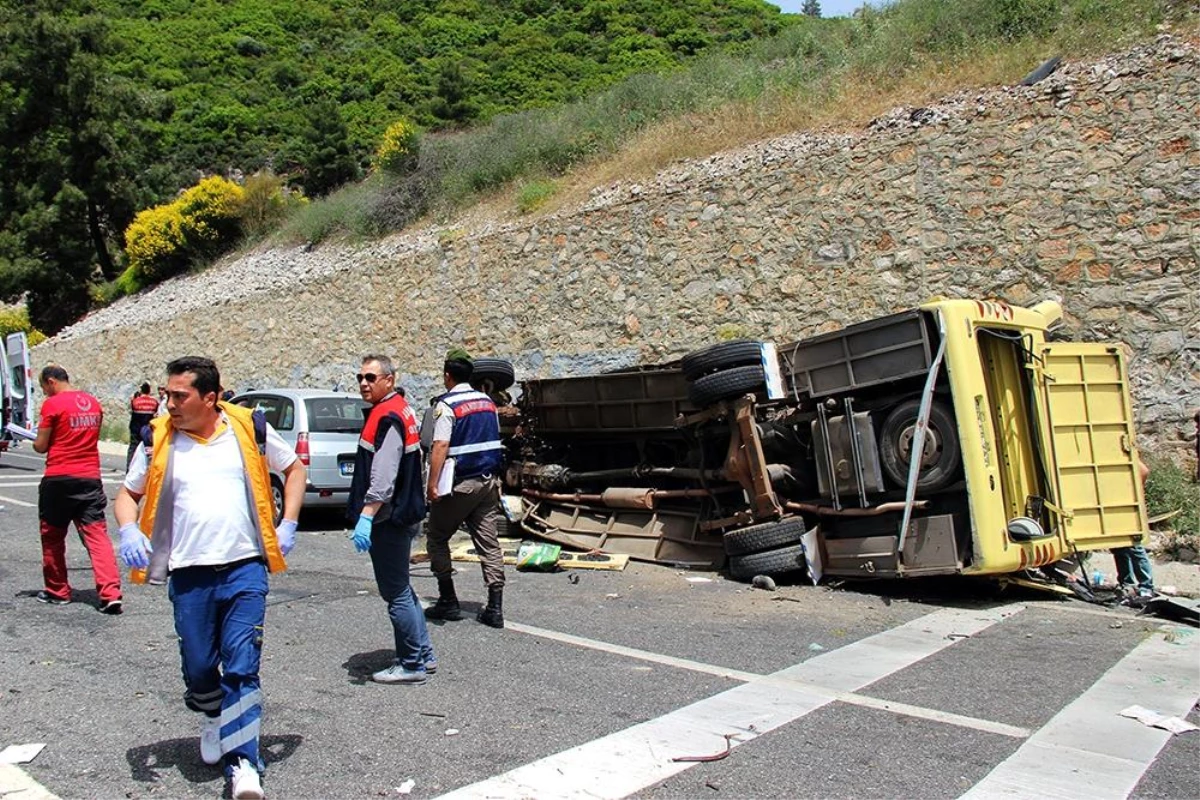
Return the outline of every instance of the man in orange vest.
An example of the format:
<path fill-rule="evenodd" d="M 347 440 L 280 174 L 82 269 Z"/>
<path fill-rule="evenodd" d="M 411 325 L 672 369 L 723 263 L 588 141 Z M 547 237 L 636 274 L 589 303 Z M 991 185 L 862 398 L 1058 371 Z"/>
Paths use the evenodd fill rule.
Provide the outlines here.
<path fill-rule="evenodd" d="M 223 761 L 235 800 L 262 800 L 260 773 L 264 767 L 258 748 L 262 702 L 259 672 L 269 573 L 285 570 L 284 556 L 293 548 L 306 479 L 305 470 L 294 452 L 256 411 L 219 402 L 220 376 L 213 360 L 188 356 L 167 364 L 167 416 L 153 419 L 149 444 L 136 453 L 114 505 L 121 532 L 120 555 L 128 566 L 148 570 L 149 583 L 169 582 L 185 683 L 185 705 L 205 715 L 200 738 L 200 756 L 209 765 Z M 283 519 L 275 528 L 270 471 L 285 475 Z"/>

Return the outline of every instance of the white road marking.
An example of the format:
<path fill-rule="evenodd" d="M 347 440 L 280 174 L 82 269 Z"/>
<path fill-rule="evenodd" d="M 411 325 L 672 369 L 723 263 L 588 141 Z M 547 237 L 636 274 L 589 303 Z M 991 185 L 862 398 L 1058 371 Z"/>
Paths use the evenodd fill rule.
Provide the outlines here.
<path fill-rule="evenodd" d="M 602 651 L 668 666 L 746 682 L 750 682 L 762 678 L 761 674 L 742 671 L 664 655 L 587 638 L 518 623 L 506 622 L 506 628 L 515 631 L 576 646 Z"/>
<path fill-rule="evenodd" d="M 37 507 L 37 503 L 32 503 L 5 496 L 0 496 L 0 503 L 8 503 L 19 506 L 32 508 Z"/>
<path fill-rule="evenodd" d="M 1112 667 L 1096 683 L 1053 718 L 964 795 L 963 799 L 1088 797 L 1097 800 L 1128 797 L 1172 734 L 1120 716 L 1118 712 L 1136 703 L 1168 715 L 1186 716 L 1200 695 L 1200 633 L 1192 629 L 1164 626 Z"/>
<path fill-rule="evenodd" d="M 872 697 L 855 693 L 830 689 L 811 683 L 775 676 L 767 676 L 670 656 L 513 622 L 505 623 L 508 629 L 538 637 L 676 668 L 742 681 L 747 683 L 757 681 L 785 681 L 790 685 L 845 703 L 972 729 L 1017 738 L 1026 738 L 1031 734 L 1028 729 L 997 722 Z"/>
<path fill-rule="evenodd" d="M 829 690 L 854 691 L 953 645 L 959 635 L 970 636 L 1021 610 L 1024 606 L 1007 606 L 988 610 L 944 609 L 692 704 L 665 715 L 443 795 L 448 798 L 623 798 L 692 767 L 695 762 L 672 762 L 673 757 L 713 753 L 724 749 L 727 734 L 737 735 L 728 744 L 737 746 L 833 702 Z M 808 689 L 809 682 L 822 684 L 820 692 Z"/>
<path fill-rule="evenodd" d="M 23 800 L 58 800 L 57 796 L 53 794 L 17 766 L 5 764 L 0 764 L 0 797 L 7 798 L 11 797 Z"/>

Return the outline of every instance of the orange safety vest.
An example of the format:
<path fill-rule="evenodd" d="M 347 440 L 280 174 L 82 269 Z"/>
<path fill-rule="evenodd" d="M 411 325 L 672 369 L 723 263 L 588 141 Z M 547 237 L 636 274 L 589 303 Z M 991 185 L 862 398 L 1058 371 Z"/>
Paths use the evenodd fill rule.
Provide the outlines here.
<path fill-rule="evenodd" d="M 286 564 L 275 533 L 274 508 L 270 486 L 270 475 L 265 453 L 260 451 L 255 435 L 252 410 L 239 406 L 220 402 L 217 407 L 224 412 L 241 450 L 250 495 L 254 508 L 258 531 L 270 573 L 286 571 Z M 160 531 L 157 541 L 154 536 L 156 512 L 161 499 L 175 431 L 169 416 L 160 416 L 151 421 L 152 441 L 144 502 L 138 522 L 140 530 L 152 541 L 149 571 L 135 570 L 130 575 L 135 583 L 161 583 L 165 581 L 170 553 L 170 537 Z"/>

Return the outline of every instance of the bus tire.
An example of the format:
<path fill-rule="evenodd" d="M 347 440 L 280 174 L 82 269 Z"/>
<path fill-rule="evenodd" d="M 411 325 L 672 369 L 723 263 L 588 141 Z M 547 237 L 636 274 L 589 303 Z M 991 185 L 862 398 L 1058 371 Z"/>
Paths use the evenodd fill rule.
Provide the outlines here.
<path fill-rule="evenodd" d="M 805 559 L 802 545 L 796 544 L 791 546 L 729 558 L 728 567 L 730 576 L 737 580 L 747 581 L 758 575 L 766 575 L 786 573 L 804 569 Z"/>
<path fill-rule="evenodd" d="M 762 342 L 755 340 L 732 340 L 715 344 L 687 354 L 681 360 L 681 368 L 687 381 L 693 381 L 707 374 L 736 367 L 762 363 Z"/>
<path fill-rule="evenodd" d="M 728 532 L 724 535 L 723 540 L 726 554 L 731 557 L 761 552 L 799 543 L 806 531 L 803 520 L 798 517 L 749 526 Z"/>
<path fill-rule="evenodd" d="M 503 392 L 512 386 L 515 381 L 515 372 L 512 363 L 504 359 L 485 357 L 473 359 L 472 371 L 469 383 L 475 389 L 488 393 Z"/>
<path fill-rule="evenodd" d="M 765 375 L 762 365 L 757 364 L 728 369 L 700 377 L 690 384 L 688 391 L 690 401 L 700 409 L 720 401 L 759 391 L 765 389 Z"/>
<path fill-rule="evenodd" d="M 917 491 L 927 492 L 941 489 L 953 482 L 960 464 L 960 445 L 955 421 L 950 411 L 942 401 L 934 400 L 931 405 L 927 431 L 926 451 L 917 479 Z M 880 429 L 879 445 L 882 467 L 890 479 L 901 488 L 907 485 L 911 447 L 920 407 L 920 399 L 910 399 L 898 405 L 889 412 Z"/>

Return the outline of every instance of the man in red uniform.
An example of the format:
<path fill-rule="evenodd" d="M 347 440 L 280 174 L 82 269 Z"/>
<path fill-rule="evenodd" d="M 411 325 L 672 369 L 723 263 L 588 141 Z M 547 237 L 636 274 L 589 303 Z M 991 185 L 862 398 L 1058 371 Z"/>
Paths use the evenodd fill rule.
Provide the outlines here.
<path fill-rule="evenodd" d="M 127 455 L 127 469 L 135 454 L 138 447 L 142 445 L 142 431 L 157 414 L 159 401 L 150 395 L 150 384 L 145 382 L 140 386 L 140 392 L 135 394 L 130 401 L 130 419 L 129 428 L 130 440 Z"/>
<path fill-rule="evenodd" d="M 53 364 L 41 371 L 40 384 L 46 399 L 41 408 L 41 418 L 33 450 L 47 455 L 44 475 L 39 488 L 39 515 L 43 554 L 44 589 L 35 596 L 40 602 L 57 605 L 70 603 L 71 597 L 65 554 L 65 542 L 69 524 L 73 521 L 90 557 L 102 613 L 121 614 L 122 598 L 119 574 L 112 544 L 107 531 L 105 513 L 107 502 L 101 479 L 98 443 L 103 415 L 99 401 L 93 395 L 72 388 L 66 370 Z"/>

